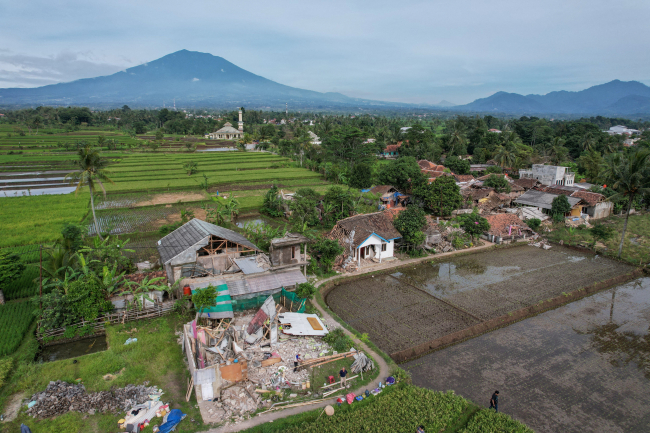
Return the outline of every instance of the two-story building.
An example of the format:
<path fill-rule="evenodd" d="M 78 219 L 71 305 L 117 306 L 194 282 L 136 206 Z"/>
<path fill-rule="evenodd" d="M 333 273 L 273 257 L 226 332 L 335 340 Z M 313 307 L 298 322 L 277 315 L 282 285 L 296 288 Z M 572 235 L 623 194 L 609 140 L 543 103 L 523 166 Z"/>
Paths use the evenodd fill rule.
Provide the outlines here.
<path fill-rule="evenodd" d="M 533 164 L 532 169 L 528 170 L 520 169 L 519 174 L 520 178 L 525 179 L 537 179 L 541 184 L 549 186 L 554 185 L 570 186 L 574 184 L 574 180 L 575 174 L 569 171 L 567 167 L 538 164 Z"/>

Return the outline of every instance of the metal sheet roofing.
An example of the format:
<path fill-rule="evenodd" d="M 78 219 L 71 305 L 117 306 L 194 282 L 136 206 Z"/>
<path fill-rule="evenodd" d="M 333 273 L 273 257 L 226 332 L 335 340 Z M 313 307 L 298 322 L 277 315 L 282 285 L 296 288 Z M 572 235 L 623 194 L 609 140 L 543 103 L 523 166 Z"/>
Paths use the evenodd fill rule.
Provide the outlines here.
<path fill-rule="evenodd" d="M 558 195 L 530 189 L 514 201 L 515 203 L 529 206 L 539 207 L 545 209 L 552 209 L 552 202 L 554 198 L 558 196 Z M 581 199 L 574 197 L 567 197 L 568 202 L 572 207 L 579 203 Z"/>
<path fill-rule="evenodd" d="M 251 274 L 260 273 L 265 271 L 265 269 L 259 266 L 254 255 L 253 257 L 248 257 L 244 258 L 234 259 L 234 261 L 241 270 L 245 275 Z"/>
<path fill-rule="evenodd" d="M 205 240 L 207 245 L 207 238 L 212 235 L 238 244 L 259 251 L 257 247 L 240 234 L 236 232 L 195 218 L 164 237 L 158 241 L 157 246 L 163 264 L 167 263 L 175 257 L 200 242 Z"/>

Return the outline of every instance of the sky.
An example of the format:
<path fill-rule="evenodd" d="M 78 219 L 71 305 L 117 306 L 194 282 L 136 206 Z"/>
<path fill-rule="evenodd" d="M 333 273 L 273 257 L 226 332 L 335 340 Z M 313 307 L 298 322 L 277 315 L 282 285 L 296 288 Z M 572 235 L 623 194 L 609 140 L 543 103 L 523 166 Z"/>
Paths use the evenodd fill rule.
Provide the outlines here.
<path fill-rule="evenodd" d="M 650 0 L 515 0 L 343 1 L 339 0 L 279 1 L 115 0 L 109 2 L 46 0 L 15 1 L 1 0 L 0 5 L 0 87 L 32 87 L 109 74 L 156 59 L 182 49 L 218 55 L 244 69 L 285 85 L 323 92 L 339 92 L 349 96 L 376 100 L 434 104 L 444 100 L 460 105 L 499 91 L 543 94 L 557 90 L 579 90 L 616 79 L 650 83 Z"/>

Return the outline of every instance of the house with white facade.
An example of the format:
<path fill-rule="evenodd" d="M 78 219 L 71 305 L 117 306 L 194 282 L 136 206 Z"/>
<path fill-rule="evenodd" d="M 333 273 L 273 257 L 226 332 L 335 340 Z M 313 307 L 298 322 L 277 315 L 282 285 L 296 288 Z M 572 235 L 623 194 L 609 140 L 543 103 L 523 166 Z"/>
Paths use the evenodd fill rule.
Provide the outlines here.
<path fill-rule="evenodd" d="M 605 131 L 602 131 L 607 133 L 610 135 L 626 135 L 630 136 L 635 134 L 639 134 L 641 132 L 638 130 L 625 127 L 627 126 L 621 125 L 615 125 L 617 126 L 612 126 L 609 130 Z"/>
<path fill-rule="evenodd" d="M 520 178 L 525 179 L 537 179 L 541 184 L 549 186 L 555 185 L 572 186 L 574 183 L 575 174 L 569 171 L 567 167 L 538 164 L 533 164 L 532 169 L 528 170 L 520 169 L 519 174 Z"/>
<path fill-rule="evenodd" d="M 339 220 L 327 237 L 338 241 L 344 249 L 344 263 L 354 262 L 359 267 L 371 262 L 379 263 L 387 259 L 393 259 L 394 253 L 395 241 L 402 236 L 393 225 L 391 217 L 383 212 L 376 212 L 369 214 L 362 214 Z"/>

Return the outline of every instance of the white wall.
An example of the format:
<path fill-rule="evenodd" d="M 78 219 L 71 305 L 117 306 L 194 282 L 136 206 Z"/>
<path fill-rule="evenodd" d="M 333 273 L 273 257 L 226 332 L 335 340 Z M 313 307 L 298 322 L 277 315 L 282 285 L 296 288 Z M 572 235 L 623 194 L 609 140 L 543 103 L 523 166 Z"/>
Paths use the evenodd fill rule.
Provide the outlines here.
<path fill-rule="evenodd" d="M 373 234 L 357 248 L 357 259 L 359 256 L 359 252 L 360 248 L 365 246 L 376 245 L 376 249 L 377 253 L 376 256 L 380 254 L 379 258 L 380 257 L 383 259 L 389 257 L 393 257 L 394 247 L 394 240 L 392 240 L 386 244 L 386 251 L 381 252 L 381 245 L 385 243 L 382 239 L 377 236 Z"/>

